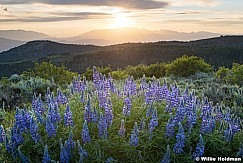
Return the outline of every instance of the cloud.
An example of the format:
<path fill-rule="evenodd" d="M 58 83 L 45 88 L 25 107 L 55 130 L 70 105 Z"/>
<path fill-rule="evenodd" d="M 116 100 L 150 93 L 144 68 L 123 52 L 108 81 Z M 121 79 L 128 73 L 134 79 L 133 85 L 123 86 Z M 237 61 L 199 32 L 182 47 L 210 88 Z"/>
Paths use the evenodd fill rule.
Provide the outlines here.
<path fill-rule="evenodd" d="M 54 5 L 80 5 L 99 6 L 105 6 L 120 7 L 130 9 L 152 9 L 163 8 L 167 6 L 168 4 L 167 2 L 151 0 L 1 0 L 0 4 L 1 3 L 4 4 L 23 4 L 40 3 Z"/>
<path fill-rule="evenodd" d="M 81 12 L 50 12 L 49 15 L 53 15 L 52 16 L 44 17 L 34 17 L 14 18 L 10 18 L 0 19 L 0 22 L 50 22 L 67 21 L 79 20 L 92 19 L 103 19 L 104 17 L 108 17 L 111 15 L 102 13 Z"/>

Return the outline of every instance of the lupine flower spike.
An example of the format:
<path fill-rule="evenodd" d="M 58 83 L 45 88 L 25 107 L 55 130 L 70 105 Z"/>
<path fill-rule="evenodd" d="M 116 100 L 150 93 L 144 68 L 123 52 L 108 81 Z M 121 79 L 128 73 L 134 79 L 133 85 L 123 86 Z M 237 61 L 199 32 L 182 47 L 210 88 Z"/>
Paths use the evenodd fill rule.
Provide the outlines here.
<path fill-rule="evenodd" d="M 170 147 L 168 144 L 167 147 L 166 153 L 160 163 L 170 163 Z"/>
<path fill-rule="evenodd" d="M 45 163 L 50 163 L 51 161 L 51 159 L 48 152 L 48 147 L 49 146 L 45 145 L 44 154 L 42 162 Z"/>

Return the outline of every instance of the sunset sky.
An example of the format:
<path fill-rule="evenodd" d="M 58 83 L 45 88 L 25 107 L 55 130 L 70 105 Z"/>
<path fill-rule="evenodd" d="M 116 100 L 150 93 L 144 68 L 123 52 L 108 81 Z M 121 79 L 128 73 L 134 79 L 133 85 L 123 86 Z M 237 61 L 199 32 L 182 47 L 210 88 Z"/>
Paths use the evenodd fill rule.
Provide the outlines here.
<path fill-rule="evenodd" d="M 243 34 L 243 0 L 0 0 L 0 30 L 19 29 L 36 31 L 45 33 L 49 35 L 61 37 L 72 36 L 96 29 L 103 29 L 129 27 L 142 28 L 150 30 L 161 30 L 159 29 L 173 30 L 183 32 L 190 32 L 205 31 L 223 34 Z"/>

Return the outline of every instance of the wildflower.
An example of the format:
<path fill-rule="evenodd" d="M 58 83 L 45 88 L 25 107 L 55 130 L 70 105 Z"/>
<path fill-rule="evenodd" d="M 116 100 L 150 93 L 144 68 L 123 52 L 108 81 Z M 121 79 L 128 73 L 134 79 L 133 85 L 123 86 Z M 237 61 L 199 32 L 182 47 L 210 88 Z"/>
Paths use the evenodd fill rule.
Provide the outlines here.
<path fill-rule="evenodd" d="M 150 116 L 153 111 L 153 103 L 151 103 L 150 106 L 149 110 L 146 112 L 146 117 L 150 117 Z"/>
<path fill-rule="evenodd" d="M 82 133 L 82 137 L 83 143 L 86 143 L 91 141 L 89 134 L 89 130 L 87 125 L 87 121 L 85 119 L 83 126 Z"/>
<path fill-rule="evenodd" d="M 183 149 L 185 145 L 185 139 L 184 130 L 180 122 L 179 123 L 179 130 L 176 137 L 177 142 L 176 143 L 174 146 L 173 151 L 178 154 L 182 153 Z"/>
<path fill-rule="evenodd" d="M 107 137 L 106 133 L 107 135 L 107 130 L 108 126 L 106 117 L 103 116 L 102 111 L 100 114 L 100 118 L 98 122 L 98 124 L 99 136 L 102 137 L 106 138 Z"/>
<path fill-rule="evenodd" d="M 18 149 L 18 153 L 20 158 L 22 162 L 23 163 L 29 163 L 29 161 L 28 157 L 23 154 L 19 148 Z"/>
<path fill-rule="evenodd" d="M 170 147 L 168 144 L 167 147 L 166 153 L 160 163 L 170 163 Z"/>
<path fill-rule="evenodd" d="M 66 112 L 64 114 L 64 124 L 67 126 L 73 126 L 72 113 L 70 110 L 69 104 L 67 102 L 66 108 Z"/>
<path fill-rule="evenodd" d="M 196 157 L 200 157 L 203 156 L 205 147 L 205 145 L 202 135 L 200 134 L 199 142 L 198 143 L 196 147 L 196 151 L 194 152 L 193 153 L 193 159 L 195 160 Z"/>
<path fill-rule="evenodd" d="M 30 134 L 35 143 L 37 143 L 40 139 L 40 135 L 38 133 L 38 128 L 37 124 L 34 119 L 33 117 L 32 117 L 30 125 Z"/>
<path fill-rule="evenodd" d="M 140 122 L 139 130 L 142 131 L 145 127 L 144 116 Z"/>
<path fill-rule="evenodd" d="M 166 128 L 166 136 L 171 137 L 175 136 L 174 135 L 174 129 L 175 125 L 173 121 L 172 113 L 170 113 L 170 117 L 167 123 Z"/>
<path fill-rule="evenodd" d="M 124 103 L 123 112 L 124 116 L 129 116 L 130 114 L 130 110 L 131 112 L 132 105 L 131 101 L 129 97 L 127 97 L 126 99 L 125 97 Z"/>
<path fill-rule="evenodd" d="M 125 135 L 125 130 L 126 132 L 125 127 L 125 125 L 124 127 L 125 123 L 123 119 L 121 120 L 121 124 L 118 134 L 119 136 L 124 137 Z"/>
<path fill-rule="evenodd" d="M 239 157 L 243 158 L 243 144 L 241 142 L 239 150 L 237 153 L 237 157 Z"/>
<path fill-rule="evenodd" d="M 5 140 L 6 134 L 4 130 L 4 128 L 1 124 L 0 129 L 0 143 L 3 143 Z"/>
<path fill-rule="evenodd" d="M 62 143 L 60 143 L 60 162 L 63 163 L 69 163 L 71 158 L 71 155 L 69 154 L 71 154 L 68 148 L 67 149 L 67 144 L 65 143 L 64 147 Z"/>
<path fill-rule="evenodd" d="M 153 131 L 154 130 L 157 125 L 158 127 L 158 119 L 157 115 L 157 111 L 156 107 L 153 111 L 152 118 L 149 125 L 149 130 Z"/>
<path fill-rule="evenodd" d="M 106 163 L 111 163 L 115 161 L 112 157 L 110 157 L 106 159 L 105 162 Z"/>
<path fill-rule="evenodd" d="M 70 131 L 69 136 L 67 142 L 68 148 L 73 149 L 74 149 L 75 143 L 73 140 L 73 133 L 74 132 Z"/>
<path fill-rule="evenodd" d="M 54 122 L 53 124 L 47 115 L 46 126 L 46 131 L 48 135 L 48 137 L 51 137 L 56 136 L 56 129 L 57 127 Z"/>
<path fill-rule="evenodd" d="M 83 160 L 88 157 L 88 153 L 84 150 L 80 144 L 79 140 L 77 141 L 79 154 L 80 156 L 79 163 L 83 163 Z"/>
<path fill-rule="evenodd" d="M 92 118 L 92 122 L 97 122 L 98 118 L 98 115 L 96 107 L 93 108 Z"/>
<path fill-rule="evenodd" d="M 51 159 L 48 152 L 48 147 L 49 146 L 45 145 L 44 154 L 42 162 L 45 163 L 50 163 L 51 161 Z"/>
<path fill-rule="evenodd" d="M 132 130 L 132 134 L 130 138 L 129 142 L 131 146 L 136 146 L 134 147 L 138 146 L 138 133 L 137 122 L 135 122 L 133 132 Z"/>
<path fill-rule="evenodd" d="M 233 140 L 233 136 L 232 129 L 230 124 L 228 124 L 228 126 L 226 130 L 224 132 L 224 136 L 223 137 L 226 141 L 231 142 Z"/>
<path fill-rule="evenodd" d="M 88 122 L 91 122 L 92 120 L 92 114 L 90 100 L 90 95 L 88 95 L 88 99 L 87 103 L 85 107 L 84 119 Z"/>

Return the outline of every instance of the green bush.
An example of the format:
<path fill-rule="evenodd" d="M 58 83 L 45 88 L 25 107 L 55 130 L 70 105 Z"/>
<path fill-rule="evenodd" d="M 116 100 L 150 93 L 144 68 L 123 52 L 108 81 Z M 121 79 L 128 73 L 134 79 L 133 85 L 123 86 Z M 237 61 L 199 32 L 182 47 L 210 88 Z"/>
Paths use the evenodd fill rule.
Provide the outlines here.
<path fill-rule="evenodd" d="M 207 63 L 202 59 L 198 57 L 194 56 L 183 56 L 179 58 L 178 58 L 170 63 L 171 64 L 167 64 L 166 69 L 166 73 L 168 76 L 173 75 L 171 76 L 183 77 L 187 77 L 192 75 L 196 73 L 197 72 L 210 72 L 213 70 L 212 66 Z"/>
<path fill-rule="evenodd" d="M 236 84 L 240 86 L 243 86 L 243 63 L 242 65 L 237 63 L 233 63 L 232 69 L 227 68 L 223 67 L 220 67 L 218 70 L 215 74 L 215 76 L 223 82 L 231 84 Z"/>
<path fill-rule="evenodd" d="M 41 63 L 36 63 L 34 68 L 30 70 L 23 72 L 24 76 L 33 77 L 39 77 L 45 79 L 54 81 L 56 83 L 61 86 L 65 85 L 71 82 L 73 78 L 73 77 L 77 75 L 78 74 L 67 70 L 63 65 L 60 67 L 55 66 L 55 65 L 50 62 L 43 62 Z"/>

